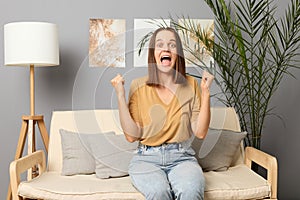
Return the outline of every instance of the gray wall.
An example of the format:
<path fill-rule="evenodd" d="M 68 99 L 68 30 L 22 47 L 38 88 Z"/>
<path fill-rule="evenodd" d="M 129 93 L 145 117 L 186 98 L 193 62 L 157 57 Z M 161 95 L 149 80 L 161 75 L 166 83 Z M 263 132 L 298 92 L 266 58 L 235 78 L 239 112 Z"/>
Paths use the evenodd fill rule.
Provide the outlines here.
<path fill-rule="evenodd" d="M 158 18 L 163 17 L 167 18 L 169 14 L 176 15 L 188 15 L 192 18 L 212 18 L 212 14 L 203 1 L 159 0 L 146 1 L 136 0 L 127 1 L 121 0 L 112 0 L 108 1 L 98 0 L 73 1 L 69 0 L 54 0 L 50 1 L 42 0 L 11 0 L 0 2 L 0 23 L 2 28 L 5 23 L 16 21 L 46 21 L 58 24 L 59 28 L 60 54 L 60 67 L 36 68 L 36 113 L 44 115 L 48 131 L 52 111 L 57 110 L 106 108 L 116 107 L 113 91 L 109 83 L 110 79 L 118 73 L 126 74 L 126 89 L 128 87 L 132 78 L 146 74 L 146 68 L 133 69 L 133 18 Z M 284 80 L 272 103 L 276 108 L 276 112 L 281 114 L 285 120 L 286 127 L 275 117 L 268 118 L 266 125 L 262 148 L 277 157 L 279 161 L 279 199 L 295 199 L 300 196 L 300 191 L 296 188 L 300 162 L 297 155 L 300 149 L 298 144 L 299 138 L 297 132 L 300 128 L 298 124 L 299 114 L 297 104 L 300 94 L 298 88 L 299 80 L 289 78 Z M 2 137 L 0 141 L 0 199 L 5 199 L 9 180 L 8 171 L 9 164 L 13 159 L 21 126 L 21 116 L 29 114 L 29 68 L 13 67 L 3 67 L 3 48 L 0 48 L 0 88 L 1 94 L 0 103 L 0 133 Z M 103 18 L 126 19 L 126 27 L 128 31 L 126 35 L 126 68 L 88 68 L 88 40 L 89 18 Z M 285 1 L 279 1 L 278 6 L 281 12 L 286 6 Z M 3 27 L 0 32 L 0 47 L 3 47 Z M 37 139 L 38 147 L 43 148 L 38 134 Z M 295 76 L 299 77 L 300 71 L 294 71 Z"/>
<path fill-rule="evenodd" d="M 262 144 L 262 150 L 271 154 L 278 158 L 278 179 L 278 199 L 289 200 L 300 200 L 300 191 L 298 187 L 299 178 L 300 160 L 299 154 L 300 150 L 299 141 L 300 143 L 300 105 L 299 107 L 300 92 L 299 88 L 300 82 L 300 70 L 293 69 L 290 71 L 295 78 L 288 76 L 284 77 L 281 84 L 278 89 L 273 98 L 270 107 L 274 107 L 273 113 L 278 114 L 278 116 L 271 116 L 267 117 L 264 130 L 263 129 Z M 278 13 L 278 17 L 284 14 L 288 1 L 280 1 L 276 1 Z"/>

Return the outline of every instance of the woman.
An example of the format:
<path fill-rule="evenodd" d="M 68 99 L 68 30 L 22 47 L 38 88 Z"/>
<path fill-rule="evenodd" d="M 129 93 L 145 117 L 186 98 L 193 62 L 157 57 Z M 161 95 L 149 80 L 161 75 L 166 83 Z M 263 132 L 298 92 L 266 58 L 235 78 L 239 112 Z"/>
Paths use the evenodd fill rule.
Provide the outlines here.
<path fill-rule="evenodd" d="M 153 33 L 149 43 L 148 64 L 148 76 L 133 80 L 130 87 L 129 100 L 129 105 L 126 104 L 124 85 L 124 78 L 118 74 L 111 82 L 117 92 L 118 103 L 121 125 L 126 138 L 130 142 L 139 141 L 139 146 L 129 166 L 129 173 L 133 184 L 148 200 L 152 199 L 163 200 L 179 199 L 184 200 L 195 200 L 204 199 L 204 179 L 202 170 L 194 156 L 195 153 L 190 146 L 192 135 L 202 139 L 206 136 L 210 120 L 210 94 L 209 89 L 214 77 L 204 70 L 200 86 L 201 93 L 196 80 L 185 73 L 185 63 L 181 41 L 176 31 L 171 28 L 160 28 Z"/>

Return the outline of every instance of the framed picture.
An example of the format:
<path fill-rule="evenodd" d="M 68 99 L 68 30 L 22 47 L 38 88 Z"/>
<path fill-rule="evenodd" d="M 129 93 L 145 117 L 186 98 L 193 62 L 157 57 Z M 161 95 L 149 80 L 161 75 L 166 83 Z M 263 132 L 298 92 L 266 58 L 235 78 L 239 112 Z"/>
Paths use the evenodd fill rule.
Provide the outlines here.
<path fill-rule="evenodd" d="M 125 67 L 125 41 L 126 21 L 123 19 L 89 19 L 90 26 L 89 33 L 89 67 Z"/>

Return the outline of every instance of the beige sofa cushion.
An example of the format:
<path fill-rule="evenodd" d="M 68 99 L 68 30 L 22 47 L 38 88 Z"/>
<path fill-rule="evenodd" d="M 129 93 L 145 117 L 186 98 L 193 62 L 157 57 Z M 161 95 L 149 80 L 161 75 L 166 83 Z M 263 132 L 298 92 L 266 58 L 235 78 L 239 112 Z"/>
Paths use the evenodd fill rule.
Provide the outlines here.
<path fill-rule="evenodd" d="M 55 199 L 90 200 L 95 200 L 108 199 L 112 200 L 121 199 L 129 199 L 144 200 L 144 197 L 131 185 L 131 181 L 129 176 L 120 178 L 106 179 L 101 179 L 97 178 L 95 174 L 89 175 L 62 176 L 56 172 L 46 172 L 40 176 L 42 177 L 26 182 L 22 182 L 19 187 L 18 192 L 20 196 L 41 199 Z"/>
<path fill-rule="evenodd" d="M 107 109 L 109 110 L 88 110 L 66 111 L 54 111 L 52 115 L 50 130 L 49 148 L 48 157 L 48 171 L 52 171 L 61 172 L 62 168 L 62 164 L 63 158 L 62 159 L 61 137 L 59 133 L 59 129 L 65 129 L 69 131 L 87 133 L 91 133 L 108 132 L 112 131 L 118 134 L 123 134 L 122 129 L 120 125 L 119 115 L 118 110 Z M 216 129 L 223 129 L 235 131 L 240 131 L 239 121 L 234 109 L 233 108 L 215 107 L 211 109 L 211 119 L 210 127 Z M 242 146 L 236 154 L 231 165 L 234 165 L 243 163 L 243 148 Z"/>
<path fill-rule="evenodd" d="M 58 130 L 63 129 L 74 132 L 86 133 L 90 134 L 95 133 L 114 132 L 117 134 L 122 134 L 122 130 L 120 125 L 119 120 L 118 110 L 79 110 L 77 111 L 54 111 L 52 115 L 50 130 L 50 134 L 48 156 L 48 171 L 52 171 L 61 172 L 62 168 L 62 160 L 63 162 L 62 153 L 61 137 Z"/>
<path fill-rule="evenodd" d="M 257 174 L 252 171 L 244 164 L 241 164 L 230 168 L 226 171 L 218 172 L 212 171 L 204 173 L 205 178 L 206 182 L 205 191 L 205 200 L 213 199 L 216 200 L 229 200 L 238 199 L 242 200 L 247 199 L 261 199 L 270 195 L 270 187 L 266 180 Z"/>
<path fill-rule="evenodd" d="M 91 175 L 62 176 L 56 172 L 46 172 L 39 178 L 26 182 L 22 182 L 19 187 L 19 192 L 23 197 L 27 197 L 45 199 L 67 199 L 82 200 L 87 199 L 91 200 L 112 199 L 129 199 L 144 200 L 144 197 L 132 186 L 130 177 L 126 177 L 109 179 L 102 179 L 96 178 L 95 174 Z M 258 199 L 269 196 L 270 191 L 270 187 L 264 179 L 250 170 L 247 166 L 242 164 L 237 166 L 229 168 L 227 171 L 219 172 L 205 172 L 204 174 L 206 182 L 205 191 L 205 200 L 211 200 L 209 199 L 220 200 L 245 199 Z"/>

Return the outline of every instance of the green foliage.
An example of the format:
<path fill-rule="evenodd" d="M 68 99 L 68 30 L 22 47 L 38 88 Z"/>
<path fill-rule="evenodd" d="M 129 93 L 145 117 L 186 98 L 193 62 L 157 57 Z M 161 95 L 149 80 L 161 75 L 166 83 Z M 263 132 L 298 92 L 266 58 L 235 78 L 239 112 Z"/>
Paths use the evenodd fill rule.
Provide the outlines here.
<path fill-rule="evenodd" d="M 275 17 L 276 11 L 272 0 L 259 0 L 233 1 L 233 4 L 228 4 L 223 0 L 204 0 L 214 13 L 216 22 L 216 33 L 217 39 L 214 43 L 214 58 L 218 68 L 220 77 L 223 81 L 222 90 L 226 98 L 222 100 L 225 105 L 235 107 L 240 118 L 242 129 L 248 132 L 247 145 L 253 146 L 259 149 L 262 131 L 266 116 L 272 113 L 273 108 L 269 106 L 271 98 L 278 87 L 284 75 L 289 73 L 289 68 L 298 68 L 299 59 L 297 60 L 300 35 L 299 36 L 300 20 L 300 5 L 299 0 L 292 0 L 283 18 L 277 21 Z"/>
<path fill-rule="evenodd" d="M 213 71 L 216 77 L 216 82 L 223 94 L 219 99 L 224 105 L 234 107 L 239 115 L 242 130 L 247 131 L 246 145 L 255 147 L 260 149 L 260 141 L 266 116 L 273 114 L 273 107 L 270 107 L 270 100 L 280 84 L 284 75 L 292 75 L 289 70 L 292 68 L 299 68 L 300 14 L 300 4 L 299 0 L 291 0 L 284 16 L 278 20 L 276 18 L 276 9 L 273 0 L 233 0 L 226 4 L 225 0 L 204 0 L 210 8 L 215 17 L 215 35 L 213 40 L 209 37 L 201 30 L 197 29 L 193 21 L 187 17 L 184 26 L 172 19 L 172 26 L 186 35 L 191 34 L 198 38 L 212 53 L 215 63 L 215 68 Z M 196 59 L 200 59 L 197 54 L 193 53 Z M 185 46 L 186 50 L 190 52 L 190 47 Z M 202 68 L 208 67 L 204 66 L 197 65 Z M 211 67 L 206 69 L 212 71 Z"/>

